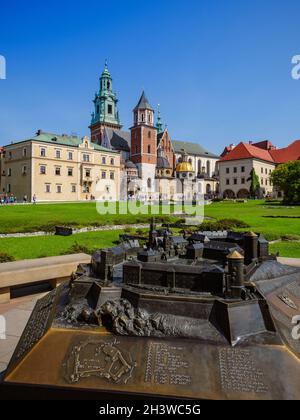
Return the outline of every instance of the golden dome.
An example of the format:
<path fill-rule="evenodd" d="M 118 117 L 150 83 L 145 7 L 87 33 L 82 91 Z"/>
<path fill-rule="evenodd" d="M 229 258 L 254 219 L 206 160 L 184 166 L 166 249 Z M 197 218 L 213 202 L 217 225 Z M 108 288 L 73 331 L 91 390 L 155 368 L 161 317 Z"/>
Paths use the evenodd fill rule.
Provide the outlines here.
<path fill-rule="evenodd" d="M 192 164 L 188 162 L 180 162 L 182 163 L 178 163 L 176 167 L 176 172 L 194 172 L 193 169 Z"/>

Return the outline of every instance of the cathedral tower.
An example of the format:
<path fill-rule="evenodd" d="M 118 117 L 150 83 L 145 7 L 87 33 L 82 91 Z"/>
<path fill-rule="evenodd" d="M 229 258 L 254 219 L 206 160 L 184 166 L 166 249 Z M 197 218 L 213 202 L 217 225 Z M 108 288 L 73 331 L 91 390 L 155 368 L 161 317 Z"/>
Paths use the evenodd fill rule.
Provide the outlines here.
<path fill-rule="evenodd" d="M 152 186 L 154 182 L 156 165 L 157 163 L 157 130 L 154 124 L 154 112 L 144 92 L 143 93 L 137 105 L 133 110 L 134 118 L 134 124 L 131 130 L 131 160 L 138 167 L 139 175 L 143 180 L 147 180 L 148 187 Z"/>
<path fill-rule="evenodd" d="M 107 66 L 107 63 L 105 63 L 105 67 L 103 72 L 100 78 L 100 85 L 99 92 L 95 94 L 95 97 L 93 101 L 94 105 L 94 111 L 92 114 L 92 118 L 90 127 L 91 133 L 91 138 L 92 142 L 100 144 L 102 143 L 103 133 L 105 127 L 114 129 L 119 130 L 122 126 L 120 122 L 117 106 L 118 102 L 116 95 L 113 91 L 113 87 L 112 78 Z"/>

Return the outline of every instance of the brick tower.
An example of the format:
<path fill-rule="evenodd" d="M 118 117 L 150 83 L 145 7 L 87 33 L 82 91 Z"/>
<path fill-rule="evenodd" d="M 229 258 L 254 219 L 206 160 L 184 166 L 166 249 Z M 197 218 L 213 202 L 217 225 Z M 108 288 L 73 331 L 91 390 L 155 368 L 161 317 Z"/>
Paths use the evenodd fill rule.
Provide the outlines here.
<path fill-rule="evenodd" d="M 147 184 L 150 189 L 153 185 L 155 177 L 155 171 L 157 163 L 157 129 L 154 124 L 154 111 L 144 93 L 144 91 L 137 105 L 133 110 L 134 118 L 134 124 L 131 130 L 131 160 L 138 167 L 139 175 L 144 181 L 147 180 Z"/>

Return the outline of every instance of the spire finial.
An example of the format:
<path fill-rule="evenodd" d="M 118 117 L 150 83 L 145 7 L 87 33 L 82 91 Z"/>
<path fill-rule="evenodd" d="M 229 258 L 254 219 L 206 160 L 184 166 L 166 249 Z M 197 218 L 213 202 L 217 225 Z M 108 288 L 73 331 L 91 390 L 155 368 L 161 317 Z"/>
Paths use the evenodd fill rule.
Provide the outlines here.
<path fill-rule="evenodd" d="M 160 105 L 159 103 L 158 106 L 158 111 L 157 122 L 156 126 L 158 134 L 162 133 L 163 131 L 163 126 L 161 118 Z"/>
<path fill-rule="evenodd" d="M 108 66 L 108 61 L 109 60 L 105 59 L 105 67 L 107 70 Z"/>

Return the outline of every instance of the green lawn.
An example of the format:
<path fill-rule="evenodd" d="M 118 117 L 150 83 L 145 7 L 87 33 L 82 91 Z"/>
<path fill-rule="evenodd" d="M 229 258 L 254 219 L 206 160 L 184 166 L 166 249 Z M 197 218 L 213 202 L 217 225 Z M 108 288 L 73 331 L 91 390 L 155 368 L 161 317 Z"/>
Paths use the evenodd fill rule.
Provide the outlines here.
<path fill-rule="evenodd" d="M 55 226 L 65 224 L 69 226 L 76 227 L 111 225 L 120 225 L 144 223 L 149 221 L 148 206 L 142 206 L 143 214 L 98 214 L 95 201 L 87 203 L 74 203 L 23 205 L 10 206 L 10 205 L 0 206 L 0 233 L 34 232 L 35 231 L 47 231 L 54 230 Z M 154 208 L 159 212 L 158 206 Z"/>
<path fill-rule="evenodd" d="M 39 230 L 58 224 L 64 224 L 76 226 L 99 225 L 130 224 L 144 223 L 149 220 L 149 215 L 98 215 L 95 203 L 76 203 L 74 204 L 56 204 L 20 206 L 6 206 L 0 207 L 0 232 L 19 232 Z M 300 258 L 300 243 L 294 240 L 300 238 L 300 207 L 287 207 L 276 204 L 267 204 L 263 201 L 250 201 L 246 203 L 225 202 L 215 203 L 205 208 L 205 215 L 216 219 L 233 218 L 241 220 L 249 224 L 249 230 L 263 233 L 270 241 L 275 240 L 287 235 L 292 238 L 294 242 L 284 242 L 271 245 L 271 252 L 279 252 L 283 256 Z M 106 231 L 104 232 L 94 232 L 78 234 L 68 237 L 58 237 L 54 236 L 23 238 L 10 238 L 0 239 L 0 252 L 5 252 L 17 259 L 32 258 L 61 254 L 69 251 L 72 246 L 76 243 L 90 250 L 110 246 L 118 239 L 120 231 Z M 270 218 L 264 216 L 280 216 L 281 218 Z M 295 218 L 282 218 L 283 216 Z"/>
<path fill-rule="evenodd" d="M 268 240 L 272 241 L 280 238 L 285 235 L 296 235 L 300 237 L 300 206 L 288 207 L 277 204 L 267 204 L 263 201 L 256 200 L 258 201 L 250 201 L 246 203 L 223 202 L 215 203 L 205 207 L 205 215 L 218 219 L 229 218 L 235 218 L 243 221 L 247 223 L 253 231 L 263 233 Z M 296 218 L 270 218 L 265 216 L 287 216 Z"/>
<path fill-rule="evenodd" d="M 300 242 L 282 242 L 278 243 L 275 243 L 270 245 L 270 252 L 275 253 L 279 252 L 280 256 L 283 257 L 296 258 L 300 258 Z"/>
<path fill-rule="evenodd" d="M 82 233 L 66 237 L 58 236 L 27 237 L 23 238 L 10 238 L 0 239 L 0 253 L 4 252 L 14 257 L 16 260 L 38 258 L 49 256 L 54 256 L 64 254 L 69 252 L 72 246 L 77 244 L 87 248 L 91 251 L 102 248 L 114 246 L 115 241 L 119 240 L 119 235 L 123 231 L 106 231 L 102 232 L 96 232 Z"/>

